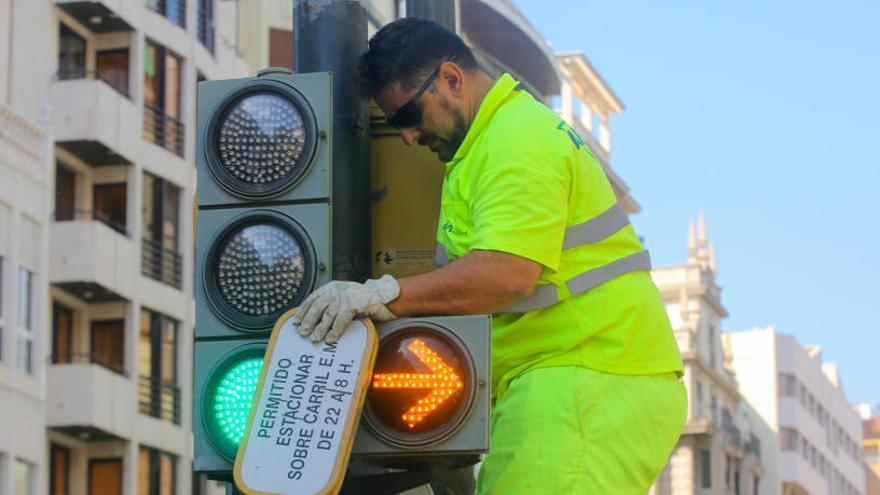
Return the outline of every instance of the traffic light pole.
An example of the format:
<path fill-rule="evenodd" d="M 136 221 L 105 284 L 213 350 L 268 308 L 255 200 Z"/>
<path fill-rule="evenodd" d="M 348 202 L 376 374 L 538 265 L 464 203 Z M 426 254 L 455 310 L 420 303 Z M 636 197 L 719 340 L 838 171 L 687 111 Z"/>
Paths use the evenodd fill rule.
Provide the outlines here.
<path fill-rule="evenodd" d="M 332 279 L 362 281 L 369 278 L 371 270 L 370 244 L 369 157 L 369 126 L 367 101 L 359 95 L 353 78 L 357 59 L 367 48 L 367 16 L 363 7 L 357 0 L 295 0 L 294 5 L 294 31 L 295 70 L 300 73 L 326 71 L 333 72 L 333 130 L 332 225 Z"/>

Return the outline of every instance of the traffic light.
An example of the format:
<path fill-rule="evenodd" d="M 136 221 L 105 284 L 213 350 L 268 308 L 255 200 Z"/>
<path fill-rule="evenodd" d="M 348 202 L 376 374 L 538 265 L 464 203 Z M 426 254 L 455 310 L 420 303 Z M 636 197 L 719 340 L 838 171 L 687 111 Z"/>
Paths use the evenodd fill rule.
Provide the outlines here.
<path fill-rule="evenodd" d="M 197 133 L 198 213 L 196 235 L 196 319 L 194 357 L 194 471 L 228 478 L 245 428 L 268 339 L 277 318 L 300 303 L 316 287 L 330 280 L 331 254 L 332 154 L 331 73 L 293 74 L 280 68 L 263 71 L 255 78 L 202 82 L 198 88 Z"/>
<path fill-rule="evenodd" d="M 477 454 L 488 451 L 490 395 L 490 340 L 491 316 L 458 316 L 402 319 L 377 326 L 379 347 L 361 421 L 351 455 L 371 459 L 378 463 L 399 466 L 421 459 Z"/>

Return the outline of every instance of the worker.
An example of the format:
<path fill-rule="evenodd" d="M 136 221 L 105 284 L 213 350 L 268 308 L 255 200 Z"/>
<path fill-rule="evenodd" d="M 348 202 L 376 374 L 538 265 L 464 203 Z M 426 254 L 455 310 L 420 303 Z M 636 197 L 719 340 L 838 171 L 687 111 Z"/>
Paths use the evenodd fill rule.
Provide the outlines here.
<path fill-rule="evenodd" d="M 389 275 L 362 283 L 333 280 L 307 297 L 294 319 L 302 335 L 334 343 L 355 317 L 386 321 L 405 316 L 492 314 L 492 409 L 490 449 L 481 466 L 476 488 L 479 494 L 645 494 L 661 472 L 683 429 L 687 407 L 680 354 L 661 297 L 650 275 L 650 261 L 594 154 L 572 127 L 527 92 L 509 73 L 494 80 L 479 67 L 472 52 L 458 36 L 432 21 L 406 17 L 386 25 L 370 39 L 368 49 L 359 59 L 357 73 L 364 94 L 373 98 L 406 143 L 427 146 L 446 164 L 438 229 L 437 270 L 398 279 Z"/>

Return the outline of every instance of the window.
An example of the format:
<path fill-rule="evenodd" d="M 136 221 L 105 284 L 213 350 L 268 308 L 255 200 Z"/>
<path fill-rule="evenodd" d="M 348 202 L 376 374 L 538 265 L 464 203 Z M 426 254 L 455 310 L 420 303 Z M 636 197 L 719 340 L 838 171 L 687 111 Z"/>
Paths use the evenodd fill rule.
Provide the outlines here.
<path fill-rule="evenodd" d="M 93 189 L 94 219 L 102 222 L 114 230 L 122 234 L 127 235 L 126 221 L 127 211 L 127 183 L 118 183 L 116 184 L 103 184 L 95 185 Z"/>
<path fill-rule="evenodd" d="M 147 41 L 145 47 L 144 74 L 144 138 L 183 157 L 184 127 L 182 123 L 181 91 L 182 59 L 159 44 Z"/>
<path fill-rule="evenodd" d="M 4 360 L 4 351 L 3 347 L 4 337 L 4 305 L 3 307 L 4 293 L 4 258 L 0 255 L 0 363 Z"/>
<path fill-rule="evenodd" d="M 269 34 L 269 62 L 270 66 L 285 67 L 293 70 L 295 57 L 294 46 L 294 39 L 292 31 L 277 29 L 272 28 Z"/>
<path fill-rule="evenodd" d="M 214 24 L 214 0 L 198 0 L 198 18 L 197 33 L 199 41 L 207 48 L 209 52 L 214 53 L 214 41 L 215 37 Z"/>
<path fill-rule="evenodd" d="M 703 488 L 711 488 L 711 454 L 709 450 L 700 450 L 700 462 L 701 482 L 700 486 Z"/>
<path fill-rule="evenodd" d="M 13 490 L 15 495 L 36 495 L 34 488 L 34 468 L 32 463 L 16 458 L 14 469 L 14 486 Z"/>
<path fill-rule="evenodd" d="M 89 495 L 122 495 L 122 461 L 119 457 L 110 459 L 90 459 L 88 471 L 89 479 Z"/>
<path fill-rule="evenodd" d="M 598 113 L 594 113 L 591 117 L 591 135 L 598 140 L 600 135 L 601 129 L 601 124 L 602 120 L 600 115 Z"/>
<path fill-rule="evenodd" d="M 50 446 L 50 495 L 70 495 L 69 480 L 69 473 L 70 453 L 69 449 L 53 443 Z"/>
<path fill-rule="evenodd" d="M 129 51 L 126 47 L 122 49 L 104 50 L 96 52 L 96 66 L 98 79 L 102 80 L 121 94 L 127 97 L 129 96 Z"/>
<path fill-rule="evenodd" d="M 138 467 L 138 495 L 171 495 L 175 494 L 176 474 L 176 457 L 172 455 L 153 448 L 141 447 L 139 454 Z"/>
<path fill-rule="evenodd" d="M 32 306 L 33 300 L 33 273 L 23 267 L 20 267 L 18 281 L 18 321 L 17 344 L 17 369 L 23 372 L 29 373 L 33 373 L 32 353 L 33 355 L 33 335 L 32 328 L 33 310 Z"/>
<path fill-rule="evenodd" d="M 789 428 L 781 428 L 779 436 L 780 440 L 780 448 L 785 451 L 794 451 L 798 449 L 798 445 L 799 437 L 798 433 L 795 429 Z"/>
<path fill-rule="evenodd" d="M 146 7 L 155 12 L 166 17 L 172 22 L 180 26 L 185 28 L 186 20 L 185 14 L 186 10 L 186 4 L 185 0 L 146 0 Z"/>
<path fill-rule="evenodd" d="M 732 460 L 730 455 L 725 455 L 725 485 L 728 490 L 732 490 Z"/>
<path fill-rule="evenodd" d="M 144 309 L 141 313 L 139 346 L 138 353 L 138 371 L 140 378 L 140 409 L 141 413 L 179 424 L 180 414 L 179 408 L 180 394 L 177 384 L 177 368 L 178 322 L 160 313 Z"/>
<path fill-rule="evenodd" d="M 142 274 L 178 288 L 182 287 L 182 259 L 179 253 L 179 228 L 180 188 L 161 178 L 145 173 L 144 177 L 143 204 L 143 241 Z"/>
<path fill-rule="evenodd" d="M 787 373 L 778 373 L 778 392 L 779 396 L 788 397 L 796 397 L 797 391 L 797 380 L 794 375 Z"/>
<path fill-rule="evenodd" d="M 573 117 L 576 121 L 580 121 L 582 116 L 583 110 L 583 104 L 578 98 L 574 98 L 572 104 Z"/>
<path fill-rule="evenodd" d="M 63 23 L 61 23 L 59 33 L 59 47 L 58 78 L 62 80 L 69 79 L 81 79 L 85 77 L 86 73 L 86 40 L 77 34 Z"/>
<path fill-rule="evenodd" d="M 708 345 L 710 365 L 714 368 L 716 365 L 715 340 L 715 329 L 714 325 L 710 323 L 708 326 Z"/>
<path fill-rule="evenodd" d="M 91 325 L 90 354 L 90 361 L 120 374 L 124 374 L 124 320 L 109 320 L 105 321 L 93 321 Z"/>
<path fill-rule="evenodd" d="M 73 314 L 71 310 L 58 304 L 54 304 L 53 309 L 52 332 L 52 362 L 56 364 L 69 363 L 73 362 L 72 348 Z"/>
<path fill-rule="evenodd" d="M 55 200 L 55 212 L 54 217 L 56 221 L 66 221 L 75 219 L 75 192 L 76 174 L 65 167 L 58 163 L 56 167 Z"/>

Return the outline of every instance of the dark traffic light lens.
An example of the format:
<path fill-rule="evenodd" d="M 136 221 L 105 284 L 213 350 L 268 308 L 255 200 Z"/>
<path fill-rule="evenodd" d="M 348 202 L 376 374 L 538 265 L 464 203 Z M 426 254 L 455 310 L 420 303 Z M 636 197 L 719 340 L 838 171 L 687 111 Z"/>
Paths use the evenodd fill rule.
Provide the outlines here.
<path fill-rule="evenodd" d="M 411 327 L 390 334 L 381 341 L 367 398 L 367 421 L 373 431 L 391 443 L 403 446 L 421 446 L 441 440 L 456 430 L 469 410 L 473 394 L 473 366 L 463 344 L 435 329 L 424 327 Z"/>
<path fill-rule="evenodd" d="M 203 258 L 203 272 L 202 281 L 207 301 L 212 311 L 236 330 L 261 332 L 269 331 L 284 312 L 296 306 L 313 290 L 317 272 L 323 266 L 317 262 L 315 248 L 308 233 L 297 221 L 287 215 L 273 210 L 259 209 L 247 211 L 228 221 L 213 238 Z"/>
<path fill-rule="evenodd" d="M 236 312 L 248 316 L 262 316 L 280 313 L 294 305 L 294 301 L 302 291 L 305 277 L 305 260 L 303 249 L 298 240 L 291 232 L 274 223 L 264 222 L 245 225 L 227 237 L 226 243 L 218 248 L 214 277 L 221 298 Z"/>
<path fill-rule="evenodd" d="M 313 132 L 300 108 L 293 100 L 275 92 L 263 90 L 247 93 L 232 102 L 215 126 L 215 137 L 217 158 L 223 170 L 238 185 L 230 184 L 248 193 L 271 192 L 289 185 L 308 165 L 309 144 L 314 140 L 309 134 Z"/>

